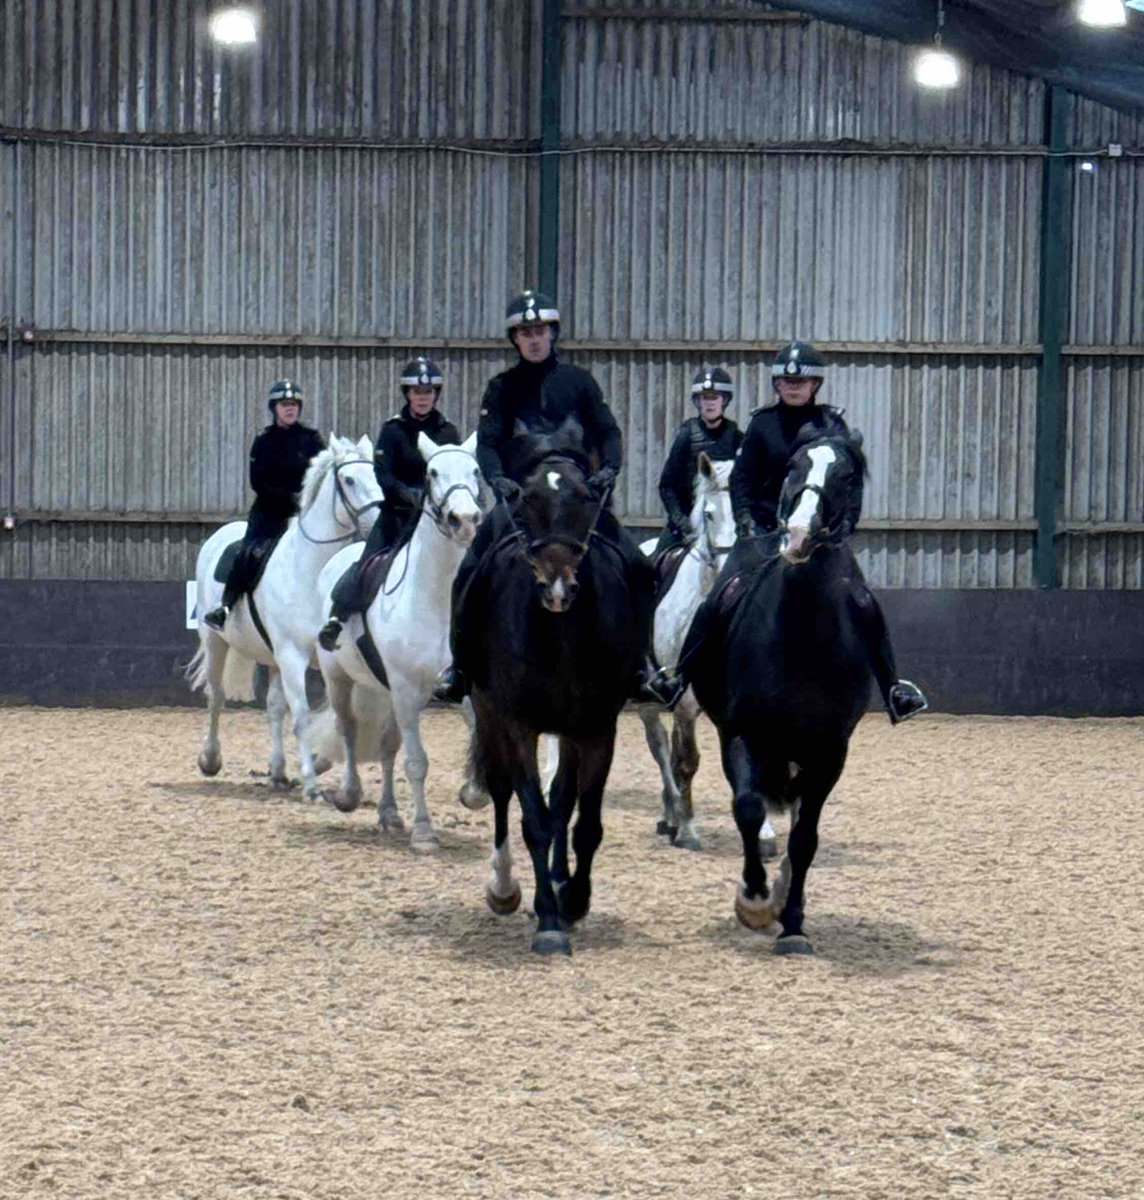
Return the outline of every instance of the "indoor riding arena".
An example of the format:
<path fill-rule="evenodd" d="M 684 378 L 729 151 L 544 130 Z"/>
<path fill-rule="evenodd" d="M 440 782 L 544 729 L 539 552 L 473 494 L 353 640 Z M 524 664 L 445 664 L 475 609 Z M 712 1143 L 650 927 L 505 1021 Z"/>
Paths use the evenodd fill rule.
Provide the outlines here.
<path fill-rule="evenodd" d="M 227 11 L 204 0 L 2 0 L 0 47 L 0 1197 L 372 1200 L 376 1197 L 1140 1198 L 1144 1189 L 1144 349 L 1144 3 L 1092 0 L 808 0 L 776 7 L 746 0 L 276 0 Z M 782 905 L 751 929 L 742 797 L 724 775 L 726 720 L 699 714 L 690 841 L 644 737 L 653 709 L 629 703 L 619 716 L 588 913 L 562 939 L 572 953 L 535 953 L 546 910 L 529 844 L 530 762 L 507 811 L 512 866 L 494 863 L 494 806 L 469 781 L 469 714 L 367 654 L 373 615 L 409 583 L 401 642 L 425 646 L 426 679 L 447 666 L 451 581 L 478 543 L 444 548 L 432 588 L 415 555 L 457 538 L 424 445 L 410 538 L 365 614 L 346 618 L 361 662 L 353 704 L 397 722 L 396 819 L 378 820 L 385 772 L 360 734 L 362 802 L 353 808 L 342 762 L 343 748 L 336 655 L 315 642 L 328 613 L 330 563 L 392 510 L 351 500 L 355 463 L 374 492 L 375 439 L 417 396 L 410 360 L 439 369 L 432 400 L 488 477 L 471 494 L 490 513 L 489 380 L 529 358 L 511 306 L 525 289 L 528 329 L 550 330 L 560 361 L 591 373 L 622 437 L 622 466 L 600 502 L 638 542 L 665 528 L 660 478 L 682 423 L 701 414 L 703 371 L 725 370 L 724 415 L 751 436 L 786 399 L 772 364 L 797 340 L 823 358 L 810 404 L 839 408 L 866 457 L 860 518 L 801 560 L 790 549 L 800 512 L 827 501 L 828 459 L 778 505 L 772 573 L 805 581 L 818 554 L 851 554 L 883 612 L 899 673 L 929 705 L 892 724 L 874 681 L 819 822 L 797 939 Z M 263 500 L 250 446 L 292 403 L 296 419 L 330 439 L 252 589 L 210 630 L 226 574 L 198 562 L 207 538 Z M 792 740 L 764 861 L 772 900 L 798 860 L 812 764 Z M 693 521 L 699 600 L 755 592 L 752 576 L 721 586 L 729 547 Z M 781 648 L 788 664 L 845 650 L 846 629 L 829 623 Z M 228 698 L 210 751 L 211 654 L 222 648 Z M 478 743 L 491 739 L 480 676 L 473 679 Z M 681 740 L 690 693 L 660 721 Z"/>

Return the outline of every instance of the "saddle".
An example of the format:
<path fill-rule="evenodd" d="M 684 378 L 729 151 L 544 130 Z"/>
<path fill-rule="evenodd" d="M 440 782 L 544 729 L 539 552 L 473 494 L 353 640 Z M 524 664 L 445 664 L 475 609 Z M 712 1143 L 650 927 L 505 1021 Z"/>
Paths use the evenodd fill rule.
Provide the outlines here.
<path fill-rule="evenodd" d="M 680 543 L 666 548 L 653 555 L 652 564 L 655 574 L 655 604 L 657 607 L 671 588 L 676 578 L 682 563 L 689 549 L 688 544 Z"/>
<path fill-rule="evenodd" d="M 248 543 L 237 540 L 228 545 L 217 562 L 214 574 L 215 580 L 225 585 L 235 570 L 242 571 L 242 590 L 247 593 L 253 593 L 261 578 L 271 554 L 280 540 L 279 536 Z"/>

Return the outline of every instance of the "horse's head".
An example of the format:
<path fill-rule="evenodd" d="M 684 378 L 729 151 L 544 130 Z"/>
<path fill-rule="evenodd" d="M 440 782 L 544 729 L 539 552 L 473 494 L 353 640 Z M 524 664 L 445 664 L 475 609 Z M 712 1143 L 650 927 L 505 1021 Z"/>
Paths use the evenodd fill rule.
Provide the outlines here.
<path fill-rule="evenodd" d="M 374 445 L 365 435 L 356 443 L 331 432 L 326 449 L 313 457 L 303 481 L 299 519 L 304 536 L 316 543 L 333 543 L 367 536 L 377 519 L 383 496 L 374 471 Z"/>
<path fill-rule="evenodd" d="M 567 612 L 579 591 L 577 572 L 588 548 L 588 540 L 600 511 L 601 500 L 587 488 L 584 472 L 577 463 L 564 456 L 552 455 L 543 459 L 525 482 L 517 513 L 518 520 L 524 525 L 528 539 L 526 557 L 533 572 L 543 607 L 554 613 Z"/>
<path fill-rule="evenodd" d="M 462 445 L 438 445 L 423 432 L 418 435 L 418 447 L 426 463 L 425 494 L 425 510 L 444 535 L 464 547 L 471 546 L 488 505 L 488 489 L 483 486 L 483 480 L 475 456 L 477 436 L 474 432 Z"/>
<path fill-rule="evenodd" d="M 698 470 L 696 478 L 695 501 L 691 515 L 692 527 L 697 535 L 697 546 L 702 556 L 717 569 L 721 567 L 735 540 L 735 526 L 729 484 L 733 461 L 713 462 L 704 451 L 698 455 Z"/>
<path fill-rule="evenodd" d="M 789 563 L 805 563 L 819 546 L 847 538 L 860 518 L 866 465 L 860 433 L 840 430 L 831 432 L 809 431 L 797 441 L 790 460 L 779 503 L 780 553 Z"/>

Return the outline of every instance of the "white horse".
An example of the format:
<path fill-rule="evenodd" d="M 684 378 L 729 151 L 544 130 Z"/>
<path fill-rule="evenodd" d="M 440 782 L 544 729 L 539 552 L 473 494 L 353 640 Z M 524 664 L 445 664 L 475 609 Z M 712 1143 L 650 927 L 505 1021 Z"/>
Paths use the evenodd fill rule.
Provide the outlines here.
<path fill-rule="evenodd" d="M 217 728 L 227 689 L 248 683 L 257 662 L 271 668 L 267 703 L 272 739 L 269 779 L 275 788 L 289 788 L 281 726 L 288 708 L 291 714 L 300 753 L 304 794 L 310 800 L 321 799 L 313 758 L 302 736 L 311 717 L 305 690 L 305 670 L 313 663 L 316 634 L 322 623 L 318 578 L 323 566 L 348 540 L 366 536 L 376 520 L 382 495 L 374 473 L 372 442 L 364 436 L 356 444 L 331 433 L 328 447 L 312 459 L 304 480 L 299 515 L 292 519 L 269 559 L 252 597 L 270 645 L 255 626 L 248 597 L 243 597 L 231 611 L 222 634 L 204 624 L 201 616 L 220 602 L 224 585 L 214 578 L 217 563 L 227 547 L 244 535 L 246 522 L 232 522 L 215 532 L 200 549 L 196 569 L 200 647 L 186 670 L 194 689 L 206 688 L 208 703 L 207 731 L 197 765 L 204 775 L 215 776 L 223 766 Z M 231 651 L 240 668 L 226 669 Z"/>
<path fill-rule="evenodd" d="M 712 462 L 705 453 L 700 453 L 694 491 L 695 499 L 690 517 L 695 539 L 680 564 L 677 575 L 654 613 L 653 648 L 656 661 L 665 669 L 676 669 L 685 638 L 699 605 L 710 592 L 736 538 L 729 483 L 733 462 Z M 700 711 L 692 690 L 688 689 L 674 710 L 670 743 L 661 719 L 661 708 L 642 704 L 639 709 L 648 745 L 661 771 L 663 814 L 656 831 L 671 835 L 675 845 L 698 851 L 702 846 L 695 827 L 692 797 L 692 781 L 700 763 L 694 728 Z M 645 554 L 651 555 L 657 542 L 650 540 L 640 545 Z M 759 839 L 774 838 L 774 832 L 767 821 Z"/>
<path fill-rule="evenodd" d="M 398 745 L 405 745 L 405 772 L 413 794 L 414 812 L 411 846 L 417 850 L 433 850 L 439 842 L 426 805 L 424 786 L 429 761 L 420 736 L 420 714 L 431 697 L 437 677 L 450 661 L 449 640 L 452 582 L 486 512 L 488 495 L 475 459 L 476 433 L 459 446 L 439 446 L 422 432 L 417 443 L 427 465 L 423 506 L 409 542 L 395 554 L 387 579 L 363 616 L 355 615 L 347 622 L 334 653 L 319 649 L 318 656 L 331 706 L 316 718 L 311 728 L 310 749 L 346 762 L 341 790 L 331 801 L 343 812 L 353 811 L 361 801 L 362 791 L 357 762 L 378 756 L 383 764 L 384 780 L 377 820 L 383 829 L 402 828 L 393 789 L 393 771 Z M 332 588 L 361 551 L 350 547 L 331 560 L 318 580 L 324 614 L 329 612 Z M 387 687 L 380 681 L 356 643 L 366 629 L 370 634 L 387 679 Z"/>

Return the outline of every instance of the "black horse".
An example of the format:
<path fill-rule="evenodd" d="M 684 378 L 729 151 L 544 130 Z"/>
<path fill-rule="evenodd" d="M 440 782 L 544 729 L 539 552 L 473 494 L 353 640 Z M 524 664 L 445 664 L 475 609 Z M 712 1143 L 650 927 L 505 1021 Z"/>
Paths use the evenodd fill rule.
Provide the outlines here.
<path fill-rule="evenodd" d="M 490 908 L 503 915 L 519 905 L 520 887 L 513 881 L 507 843 L 509 802 L 514 791 L 521 802 L 523 835 L 533 863 L 536 884 L 534 909 L 538 922 L 531 949 L 543 954 L 572 952 L 565 930 L 589 911 L 591 863 L 602 837 L 601 802 L 613 755 L 617 718 L 646 652 L 648 630 L 633 618 L 622 553 L 613 538 L 618 529 L 603 497 L 588 488 L 583 467 L 567 454 L 549 453 L 526 479 L 513 521 L 500 505 L 501 535 L 487 553 L 493 557 L 476 585 L 482 592 L 465 603 L 480 605 L 481 643 L 466 653 L 473 684 L 472 698 L 475 717 L 474 773 L 495 802 L 494 881 L 486 893 Z M 546 805 L 537 767 L 538 737 L 545 732 L 560 735 L 560 764 Z M 574 829 L 575 872 L 569 876 L 568 827 L 578 803 L 580 812 Z"/>
<path fill-rule="evenodd" d="M 860 434 L 808 432 L 791 456 L 779 506 L 779 534 L 753 540 L 756 566 L 725 587 L 730 617 L 717 618 L 704 646 L 696 648 L 691 678 L 699 702 L 719 729 L 724 773 L 733 791 L 733 810 L 744 848 L 744 869 L 735 907 L 739 920 L 751 929 L 764 929 L 778 919 L 783 929 L 774 949 L 780 953 L 812 953 L 803 931 L 805 877 L 817 848 L 817 827 L 823 804 L 842 772 L 851 734 L 868 705 L 870 669 L 854 610 L 851 582 L 862 578 L 848 539 L 860 515 L 865 467 Z M 774 891 L 769 892 L 757 839 L 767 806 L 792 809 L 792 827 Z"/>

